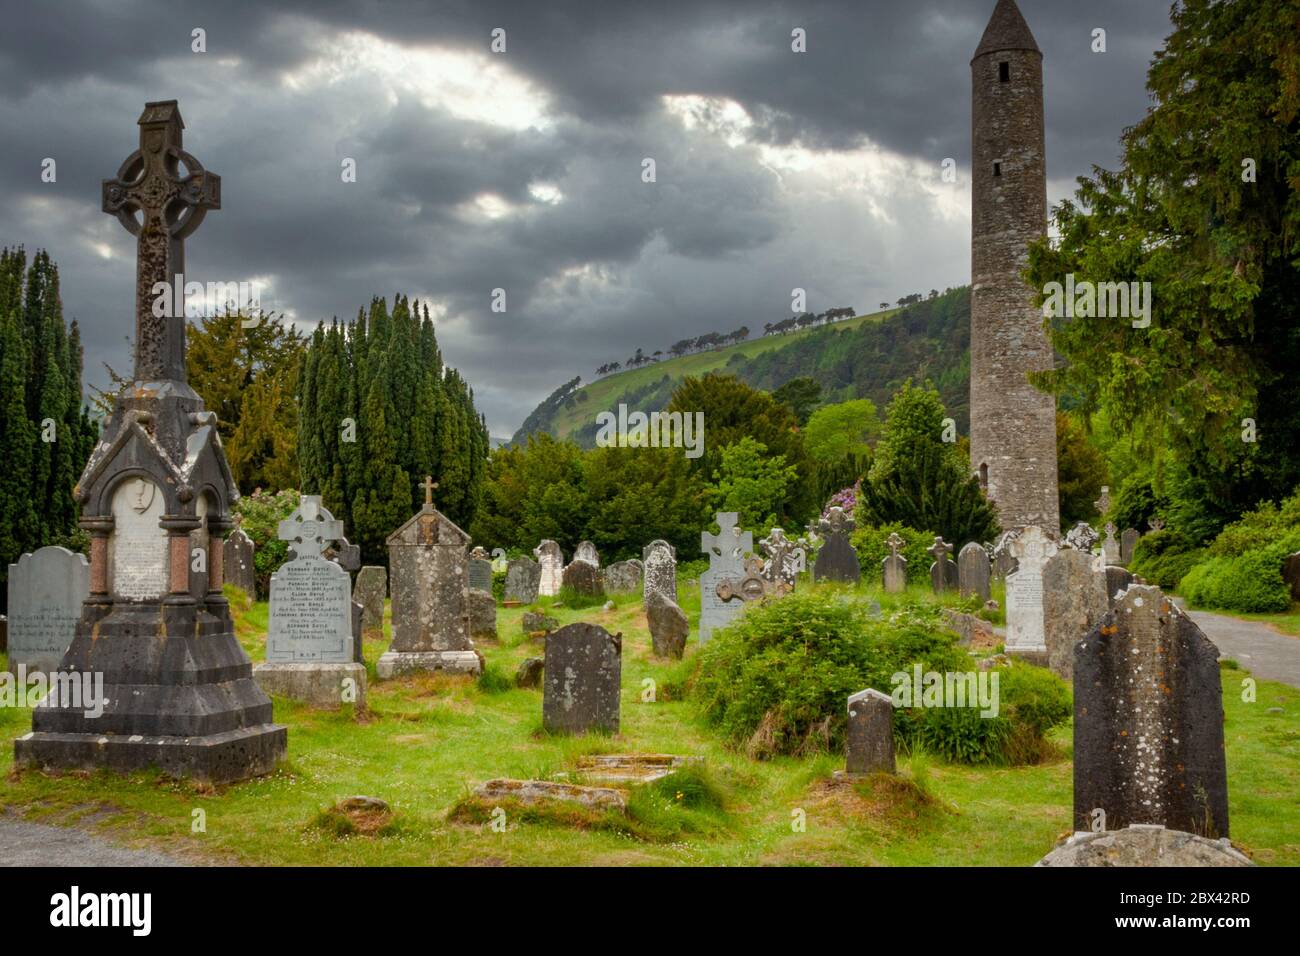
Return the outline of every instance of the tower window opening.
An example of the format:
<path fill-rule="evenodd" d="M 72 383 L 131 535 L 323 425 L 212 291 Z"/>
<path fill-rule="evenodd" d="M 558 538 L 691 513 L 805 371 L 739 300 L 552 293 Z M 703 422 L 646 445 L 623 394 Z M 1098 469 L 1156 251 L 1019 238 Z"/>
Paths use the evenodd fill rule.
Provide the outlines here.
<path fill-rule="evenodd" d="M 999 63 L 999 81 L 1005 83 L 1010 81 L 1010 75 L 1009 62 L 1003 61 Z"/>
<path fill-rule="evenodd" d="M 988 485 L 988 467 L 987 463 L 981 463 L 979 467 L 979 482 L 982 488 L 987 491 Z"/>
<path fill-rule="evenodd" d="M 1002 173 L 1001 167 L 1002 165 L 1000 161 L 995 161 L 993 164 L 993 177 L 1000 177 Z"/>

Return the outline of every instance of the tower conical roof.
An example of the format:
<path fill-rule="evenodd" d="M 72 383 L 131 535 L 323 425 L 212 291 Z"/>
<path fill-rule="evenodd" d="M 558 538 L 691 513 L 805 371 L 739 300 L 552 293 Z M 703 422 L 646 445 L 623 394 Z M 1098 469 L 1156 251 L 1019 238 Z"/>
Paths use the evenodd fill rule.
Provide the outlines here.
<path fill-rule="evenodd" d="M 973 58 L 997 51 L 1010 50 L 1022 50 L 1041 52 L 1023 16 L 1014 0 L 998 0 L 992 15 Z"/>

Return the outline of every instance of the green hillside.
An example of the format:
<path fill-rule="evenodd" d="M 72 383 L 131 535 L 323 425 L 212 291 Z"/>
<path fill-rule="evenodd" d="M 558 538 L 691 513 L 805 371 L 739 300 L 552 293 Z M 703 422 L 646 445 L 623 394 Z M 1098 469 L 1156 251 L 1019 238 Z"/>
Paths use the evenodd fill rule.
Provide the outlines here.
<path fill-rule="evenodd" d="M 667 360 L 611 375 L 579 388 L 577 378 L 559 387 L 529 415 L 512 440 L 521 441 L 529 434 L 546 431 L 558 438 L 571 437 L 586 448 L 594 443 L 597 414 L 625 403 L 630 409 L 648 412 L 663 409 L 676 385 L 686 376 L 698 376 L 715 370 L 735 375 L 755 387 L 771 391 L 793 378 L 809 375 L 821 383 L 823 401 L 840 401 L 866 396 L 882 407 L 906 377 L 932 379 L 961 430 L 966 428 L 969 372 L 969 287 L 962 287 L 910 306 L 856 317 L 819 328 L 778 336 L 754 338 L 739 344 Z"/>

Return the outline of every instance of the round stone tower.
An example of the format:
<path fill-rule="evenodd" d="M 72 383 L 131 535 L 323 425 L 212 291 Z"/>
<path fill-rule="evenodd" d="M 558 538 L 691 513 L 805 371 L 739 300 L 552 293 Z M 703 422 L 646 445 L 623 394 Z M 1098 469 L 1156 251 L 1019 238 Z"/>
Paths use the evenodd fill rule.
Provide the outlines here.
<path fill-rule="evenodd" d="M 1014 0 L 999 0 L 972 60 L 972 283 L 971 306 L 971 463 L 997 508 L 1004 530 L 1038 524 L 1051 536 L 1059 535 L 1059 517 L 1054 398 L 1030 385 L 1026 373 L 1052 368 L 1053 354 L 1043 327 L 1041 311 L 1032 305 L 1032 291 L 1021 276 L 1028 259 L 1028 244 L 1046 234 L 1046 192 L 1042 54 Z"/>

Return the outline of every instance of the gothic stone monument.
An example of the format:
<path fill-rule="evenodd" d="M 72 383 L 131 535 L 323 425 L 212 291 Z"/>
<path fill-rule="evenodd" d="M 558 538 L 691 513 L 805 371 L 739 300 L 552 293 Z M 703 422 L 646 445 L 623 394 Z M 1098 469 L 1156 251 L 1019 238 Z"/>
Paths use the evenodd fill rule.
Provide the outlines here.
<path fill-rule="evenodd" d="M 1017 561 L 1017 569 L 1006 576 L 1006 616 L 1007 626 L 1005 650 L 1008 655 L 1018 655 L 1028 657 L 1039 663 L 1046 664 L 1047 652 L 1043 600 L 1043 567 L 1058 550 L 1058 545 L 1040 528 L 1030 525 L 1006 545 L 1011 554 Z"/>
<path fill-rule="evenodd" d="M 1076 648 L 1074 666 L 1074 830 L 1093 830 L 1094 820 L 1104 820 L 1105 830 L 1119 830 L 1131 824 L 1155 824 L 1212 838 L 1229 837 L 1229 828 L 1221 683 L 1217 649 L 1188 617 L 1155 587 L 1134 584 Z"/>
<path fill-rule="evenodd" d="M 555 596 L 559 594 L 562 583 L 562 577 L 564 565 L 562 552 L 558 544 L 554 540 L 546 539 L 541 542 L 534 552 L 540 566 L 540 576 L 538 592 L 542 596 Z"/>
<path fill-rule="evenodd" d="M 676 552 L 672 545 L 661 539 L 656 539 L 643 548 L 643 600 L 647 599 L 652 591 L 658 591 L 675 602 L 677 597 L 676 588 Z"/>
<path fill-rule="evenodd" d="M 707 531 L 701 533 L 701 549 L 709 558 L 709 568 L 700 577 L 701 605 L 699 636 L 701 643 L 707 642 L 713 630 L 726 625 L 743 610 L 743 600 L 729 601 L 718 596 L 718 587 L 724 580 L 741 579 L 745 572 L 744 557 L 754 549 L 752 532 L 741 532 L 737 525 L 739 515 L 734 512 L 718 512 L 715 519 L 721 531 L 716 535 Z"/>
<path fill-rule="evenodd" d="M 8 586 L 9 631 L 8 646 L 8 669 L 16 675 L 21 664 L 28 673 L 51 673 L 57 670 L 73 639 L 90 587 L 90 569 L 85 557 L 62 548 L 52 546 L 22 555 L 17 562 L 9 565 Z"/>
<path fill-rule="evenodd" d="M 818 527 L 824 538 L 817 555 L 812 574 L 814 581 L 834 581 L 855 584 L 860 580 L 860 567 L 856 551 L 850 543 L 850 534 L 854 529 L 856 521 L 839 506 L 832 506 L 825 517 L 819 520 Z"/>
<path fill-rule="evenodd" d="M 266 662 L 254 668 L 254 677 L 265 692 L 300 700 L 319 708 L 336 709 L 344 703 L 354 703 L 359 711 L 365 710 L 366 672 L 364 665 L 355 661 L 351 580 L 347 571 L 323 555 L 329 544 L 341 538 L 344 524 L 323 507 L 319 496 L 303 496 L 294 512 L 278 526 L 279 539 L 290 542 L 295 556 L 271 576 Z"/>
<path fill-rule="evenodd" d="M 423 509 L 387 538 L 392 574 L 392 642 L 389 650 L 378 659 L 377 676 L 388 679 L 404 672 L 422 670 L 477 674 L 483 666 L 470 637 L 470 615 L 466 566 L 469 536 L 432 506 L 433 481 L 427 478 L 424 484 L 426 495 Z"/>
<path fill-rule="evenodd" d="M 175 101 L 147 103 L 139 121 L 141 146 L 103 186 L 103 207 L 138 239 L 133 383 L 118 393 L 100 438 L 75 489 L 83 529 L 91 534 L 90 591 L 61 669 L 102 674 L 106 705 L 97 719 L 71 707 L 41 706 L 33 711 L 33 731 L 15 742 L 15 762 L 21 766 L 132 771 L 154 766 L 171 775 L 224 783 L 268 772 L 287 751 L 287 728 L 272 723 L 272 702 L 253 680 L 251 662 L 236 640 L 223 588 L 223 539 L 233 526 L 229 507 L 239 497 L 218 436 L 216 419 L 186 381 L 184 314 L 154 316 L 155 283 L 183 293 L 184 239 L 198 227 L 208 209 L 220 208 L 220 181 L 182 147 L 183 124 Z"/>
<path fill-rule="evenodd" d="M 253 541 L 242 529 L 237 528 L 225 539 L 223 565 L 225 582 L 241 588 L 251 599 L 256 599 L 255 547 Z"/>
<path fill-rule="evenodd" d="M 1021 275 L 1027 261 L 1029 243 L 1045 236 L 1047 221 L 1042 55 L 1014 0 L 999 0 L 972 60 L 972 256 L 970 413 L 971 421 L 971 464 L 998 510 L 1001 526 L 1009 529 L 1035 525 L 1056 531 L 1059 527 L 1058 487 L 1054 397 L 1031 386 L 1026 373 L 1052 369 L 1053 353 L 1043 327 L 1043 317 Z"/>
<path fill-rule="evenodd" d="M 587 623 L 573 623 L 549 634 L 546 639 L 543 684 L 543 726 L 549 732 L 582 734 L 591 731 L 616 734 L 619 730 L 622 634 L 611 634 L 600 626 Z"/>

